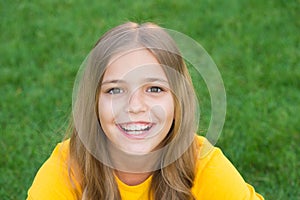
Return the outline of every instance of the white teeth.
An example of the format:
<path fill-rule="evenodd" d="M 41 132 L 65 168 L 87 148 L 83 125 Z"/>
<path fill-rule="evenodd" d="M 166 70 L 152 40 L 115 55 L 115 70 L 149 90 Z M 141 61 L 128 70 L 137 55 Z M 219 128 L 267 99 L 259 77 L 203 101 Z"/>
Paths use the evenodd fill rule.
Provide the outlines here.
<path fill-rule="evenodd" d="M 149 130 L 151 127 L 151 125 L 134 124 L 133 124 L 123 124 L 119 126 L 125 131 L 130 133 L 131 134 L 137 134 L 135 135 L 143 133 L 143 131 Z"/>

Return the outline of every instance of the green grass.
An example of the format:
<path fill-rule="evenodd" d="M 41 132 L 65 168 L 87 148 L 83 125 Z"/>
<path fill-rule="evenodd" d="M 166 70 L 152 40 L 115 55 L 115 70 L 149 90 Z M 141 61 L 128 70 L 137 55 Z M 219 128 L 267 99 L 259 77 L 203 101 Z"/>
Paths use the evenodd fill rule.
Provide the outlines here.
<path fill-rule="evenodd" d="M 245 1 L 241 0 L 217 1 L 202 0 L 197 3 L 190 1 L 175 1 L 171 3 L 164 1 L 151 2 L 121 1 L 117 3 L 106 1 L 96 1 L 92 2 L 67 0 L 62 2 L 56 0 L 34 1 L 7 1 L 1 0 L 0 9 L 1 42 L 0 47 L 0 158 L 0 199 L 24 199 L 38 169 L 47 158 L 58 141 L 62 139 L 71 108 L 72 88 L 76 73 L 81 63 L 99 36 L 113 26 L 129 20 L 141 22 L 152 21 L 168 28 L 183 32 L 202 44 L 215 61 L 222 75 L 227 93 L 227 113 L 226 122 L 221 136 L 217 144 L 234 164 L 246 180 L 268 199 L 300 199 L 300 163 L 299 159 L 300 149 L 300 125 L 299 120 L 300 106 L 300 39 L 299 35 L 300 25 L 300 2 L 296 0 L 286 1 L 261 1 L 257 0 Z M 202 109 L 204 118 L 200 128 L 205 131 L 209 110 L 209 102 L 203 97 Z M 198 85 L 197 91 L 203 90 Z"/>

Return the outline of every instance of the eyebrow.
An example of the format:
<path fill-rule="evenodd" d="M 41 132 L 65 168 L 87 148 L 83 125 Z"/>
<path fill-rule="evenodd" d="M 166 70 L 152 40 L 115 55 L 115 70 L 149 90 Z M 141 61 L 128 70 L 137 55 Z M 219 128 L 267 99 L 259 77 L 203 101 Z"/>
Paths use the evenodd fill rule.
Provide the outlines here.
<path fill-rule="evenodd" d="M 158 82 L 169 83 L 168 80 L 163 79 L 159 78 L 145 78 L 144 81 L 147 82 Z M 125 83 L 127 82 L 121 79 L 114 79 L 112 80 L 107 80 L 102 82 L 102 85 L 107 84 L 114 83 L 112 84 L 119 83 Z"/>
<path fill-rule="evenodd" d="M 163 79 L 159 78 L 146 78 L 145 81 L 148 82 L 160 82 L 169 83 L 168 80 Z"/>
<path fill-rule="evenodd" d="M 115 79 L 117 80 L 111 80 L 103 81 L 101 85 L 113 83 L 125 83 L 125 81 L 123 80 L 119 80 Z"/>

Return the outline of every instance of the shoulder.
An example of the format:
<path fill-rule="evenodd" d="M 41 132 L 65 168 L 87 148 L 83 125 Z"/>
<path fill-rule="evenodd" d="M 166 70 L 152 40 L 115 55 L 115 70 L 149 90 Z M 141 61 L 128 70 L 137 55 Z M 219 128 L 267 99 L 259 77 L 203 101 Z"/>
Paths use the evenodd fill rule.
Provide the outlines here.
<path fill-rule="evenodd" d="M 200 197 L 203 199 L 231 199 L 235 200 L 242 199 L 247 199 L 251 200 L 258 199 L 262 199 L 261 195 L 256 194 L 252 186 L 246 183 L 242 177 L 236 169 L 231 163 L 224 155 L 220 149 L 210 144 L 206 138 L 197 135 L 199 155 L 198 155 L 196 169 L 196 175 L 193 188 L 193 191 L 196 197 Z"/>
<path fill-rule="evenodd" d="M 33 183 L 28 192 L 28 199 L 73 199 L 74 195 L 72 190 L 72 184 L 69 177 L 68 161 L 69 151 L 69 140 L 67 140 L 58 144 L 53 151 L 51 155 L 47 160 L 41 167 L 37 173 L 34 179 Z"/>

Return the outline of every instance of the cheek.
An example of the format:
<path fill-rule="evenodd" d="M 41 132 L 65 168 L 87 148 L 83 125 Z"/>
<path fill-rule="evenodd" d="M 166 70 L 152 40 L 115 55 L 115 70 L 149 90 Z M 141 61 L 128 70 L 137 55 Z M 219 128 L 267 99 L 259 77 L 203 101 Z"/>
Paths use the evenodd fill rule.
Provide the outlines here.
<path fill-rule="evenodd" d="M 166 101 L 164 101 L 165 106 L 166 108 L 167 116 L 172 118 L 172 119 L 174 118 L 175 106 L 174 101 L 172 96 L 170 95 Z"/>
<path fill-rule="evenodd" d="M 174 114 L 175 112 L 174 103 L 172 100 L 172 103 L 167 104 L 168 108 L 167 106 L 166 113 L 167 115 L 166 116 L 167 120 L 172 121 L 174 120 Z"/>
<path fill-rule="evenodd" d="M 111 139 L 111 127 L 113 120 L 114 122 L 113 115 L 111 108 L 111 102 L 104 98 L 101 98 L 100 96 L 98 103 L 98 113 L 100 124 L 104 133 L 107 137 Z"/>
<path fill-rule="evenodd" d="M 158 103 L 151 108 L 151 112 L 158 118 L 163 121 L 167 121 L 165 122 L 168 123 L 168 121 L 173 121 L 174 117 L 174 103 L 172 98 L 166 98 L 164 99 L 163 99 Z"/>
<path fill-rule="evenodd" d="M 100 96 L 98 102 L 98 115 L 102 126 L 106 124 L 103 123 L 109 123 L 114 122 L 119 119 L 122 115 L 124 110 L 125 105 L 124 104 L 126 103 L 126 99 L 122 98 L 118 99 L 119 98 L 114 99 L 110 97 L 108 97 L 104 95 L 105 96 Z"/>
<path fill-rule="evenodd" d="M 111 106 L 111 102 L 110 102 L 106 99 L 101 97 L 99 98 L 98 107 L 98 114 L 100 121 L 101 125 L 102 124 L 104 123 L 101 123 L 109 120 L 110 117 L 111 119 L 112 113 Z"/>

